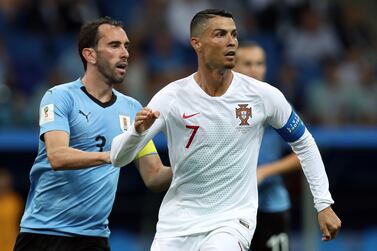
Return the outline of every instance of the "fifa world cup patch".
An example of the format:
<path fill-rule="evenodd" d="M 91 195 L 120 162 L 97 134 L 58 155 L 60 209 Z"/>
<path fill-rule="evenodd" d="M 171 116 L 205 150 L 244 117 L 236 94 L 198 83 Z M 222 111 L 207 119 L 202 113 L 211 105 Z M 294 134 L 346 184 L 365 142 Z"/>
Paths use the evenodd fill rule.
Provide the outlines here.
<path fill-rule="evenodd" d="M 40 108 L 40 119 L 39 124 L 42 125 L 46 123 L 54 121 L 54 104 L 49 104 Z"/>
<path fill-rule="evenodd" d="M 123 115 L 119 115 L 120 127 L 123 132 L 127 131 L 130 125 L 131 121 L 130 122 L 130 117 L 128 116 Z"/>

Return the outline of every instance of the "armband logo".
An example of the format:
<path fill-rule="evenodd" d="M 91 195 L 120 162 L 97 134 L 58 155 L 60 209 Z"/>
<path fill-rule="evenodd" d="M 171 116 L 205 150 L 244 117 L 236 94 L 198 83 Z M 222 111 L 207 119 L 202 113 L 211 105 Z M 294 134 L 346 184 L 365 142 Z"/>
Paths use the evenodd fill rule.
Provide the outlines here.
<path fill-rule="evenodd" d="M 300 124 L 301 123 L 302 123 L 300 119 L 297 114 L 294 114 L 294 116 L 292 120 L 292 122 L 291 120 L 287 128 L 287 129 L 289 133 L 293 133 L 294 130 L 295 132 L 295 130 Z"/>
<path fill-rule="evenodd" d="M 252 116 L 252 108 L 250 107 L 246 107 L 249 105 L 247 104 L 238 104 L 239 108 L 235 108 L 236 116 L 236 118 L 240 119 L 241 123 L 238 125 L 242 126 L 246 126 L 249 125 L 248 121 Z"/>
<path fill-rule="evenodd" d="M 49 122 L 54 121 L 54 104 L 49 104 L 40 108 L 40 117 L 39 124 L 42 125 Z"/>
<path fill-rule="evenodd" d="M 293 110 L 291 114 L 291 115 L 286 124 L 281 128 L 276 130 L 283 139 L 287 142 L 293 142 L 297 140 L 304 134 L 305 130 L 305 126 L 303 122 L 299 117 Z"/>
<path fill-rule="evenodd" d="M 120 127 L 123 132 L 127 131 L 130 125 L 130 117 L 128 116 L 123 115 L 119 115 Z"/>

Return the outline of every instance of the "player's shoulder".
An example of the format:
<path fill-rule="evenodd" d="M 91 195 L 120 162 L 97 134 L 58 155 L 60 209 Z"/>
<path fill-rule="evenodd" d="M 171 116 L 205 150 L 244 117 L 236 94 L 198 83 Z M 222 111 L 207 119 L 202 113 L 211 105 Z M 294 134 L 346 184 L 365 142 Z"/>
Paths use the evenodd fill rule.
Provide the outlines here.
<path fill-rule="evenodd" d="M 280 93 L 280 91 L 275 87 L 266 82 L 260 81 L 244 74 L 236 72 L 233 71 L 235 80 L 241 88 L 245 89 L 245 91 L 255 93 L 260 95 L 261 96 L 268 96 Z"/>
<path fill-rule="evenodd" d="M 256 79 L 241 73 L 232 71 L 234 75 L 235 81 L 237 81 L 241 85 L 247 87 L 258 90 L 263 91 L 274 89 L 276 88 L 266 82 L 260 81 Z"/>
<path fill-rule="evenodd" d="M 78 79 L 77 80 L 69 82 L 63 83 L 58 83 L 48 90 L 46 91 L 49 92 L 53 93 L 55 92 L 61 94 L 59 95 L 66 94 L 70 94 L 74 93 L 77 88 L 78 91 L 82 85 L 81 81 L 82 80 Z"/>
<path fill-rule="evenodd" d="M 191 81 L 193 81 L 193 74 L 188 76 L 174 81 L 169 83 L 165 86 L 157 93 L 159 97 L 160 96 L 163 96 L 167 98 L 173 98 L 180 95 L 179 94 L 179 93 L 187 91 L 190 87 L 189 86 Z"/>
<path fill-rule="evenodd" d="M 66 102 L 66 104 L 69 104 L 75 100 L 75 96 L 82 85 L 80 79 L 74 81 L 65 83 L 58 83 L 49 89 L 46 90 L 44 95 L 43 98 L 43 102 Z"/>
<path fill-rule="evenodd" d="M 114 89 L 113 88 L 113 93 L 114 93 L 121 103 L 125 103 L 129 105 L 137 106 L 141 106 L 141 103 L 136 99 L 132 97 L 118 91 Z"/>

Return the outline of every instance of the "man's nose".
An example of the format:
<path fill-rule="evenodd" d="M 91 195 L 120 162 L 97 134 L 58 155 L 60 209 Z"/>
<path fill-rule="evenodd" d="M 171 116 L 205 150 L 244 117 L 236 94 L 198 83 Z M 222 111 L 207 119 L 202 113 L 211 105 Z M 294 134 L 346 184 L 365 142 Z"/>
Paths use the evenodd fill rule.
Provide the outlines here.
<path fill-rule="evenodd" d="M 237 37 L 233 36 L 234 35 L 230 34 L 228 36 L 228 46 L 233 47 L 235 47 L 237 43 L 238 42 Z"/>
<path fill-rule="evenodd" d="M 121 58 L 128 58 L 129 57 L 129 53 L 127 48 L 123 46 L 122 49 Z"/>

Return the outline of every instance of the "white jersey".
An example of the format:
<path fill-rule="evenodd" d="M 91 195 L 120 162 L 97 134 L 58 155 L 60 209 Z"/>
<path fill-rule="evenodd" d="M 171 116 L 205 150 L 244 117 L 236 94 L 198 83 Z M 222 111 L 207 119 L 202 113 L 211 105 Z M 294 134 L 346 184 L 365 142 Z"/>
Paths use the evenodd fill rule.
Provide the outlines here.
<path fill-rule="evenodd" d="M 233 71 L 233 79 L 226 93 L 219 97 L 211 97 L 201 89 L 192 75 L 169 84 L 156 94 L 147 106 L 153 110 L 160 111 L 161 115 L 147 132 L 139 136 L 134 130 L 119 136 L 113 141 L 111 156 L 113 163 L 121 165 L 131 161 L 131 157 L 141 148 L 143 144 L 161 130 L 166 134 L 168 142 L 169 156 L 173 172 L 172 183 L 164 198 L 160 208 L 156 237 L 169 237 L 186 235 L 210 231 L 219 227 L 240 223 L 247 231 L 247 238 L 251 238 L 255 228 L 257 207 L 258 206 L 256 168 L 260 146 L 265 126 L 268 124 L 277 129 L 282 128 L 287 122 L 292 112 L 292 108 L 279 90 L 272 86 Z M 315 159 L 307 155 L 308 151 L 298 152 L 304 168 L 308 162 L 317 166 L 307 168 L 311 179 L 309 183 L 317 192 L 315 202 L 327 207 L 332 201 L 328 188 L 328 182 L 318 150 L 314 142 L 315 149 L 310 149 L 310 154 L 315 155 Z M 296 143 L 302 148 L 312 136 L 306 131 Z M 138 147 L 133 146 L 141 141 Z"/>

